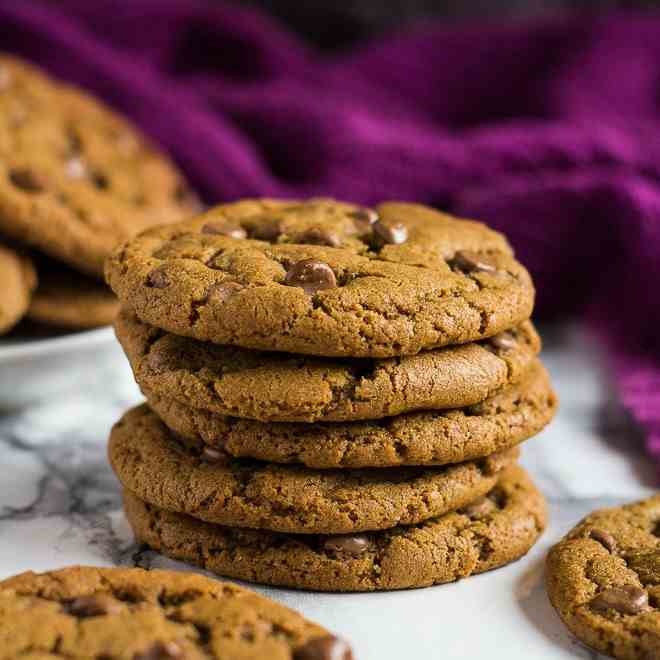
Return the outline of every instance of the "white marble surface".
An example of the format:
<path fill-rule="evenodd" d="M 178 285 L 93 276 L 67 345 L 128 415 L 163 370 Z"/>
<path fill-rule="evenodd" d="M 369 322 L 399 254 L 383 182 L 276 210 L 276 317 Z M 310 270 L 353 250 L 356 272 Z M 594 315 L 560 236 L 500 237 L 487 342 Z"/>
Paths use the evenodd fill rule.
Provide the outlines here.
<path fill-rule="evenodd" d="M 552 523 L 540 542 L 526 558 L 509 567 L 449 585 L 405 592 L 351 595 L 306 593 L 280 589 L 260 589 L 270 596 L 300 610 L 353 642 L 357 660 L 416 658 L 562 659 L 599 657 L 571 638 L 547 602 L 542 581 L 543 560 L 548 547 L 590 510 L 649 495 L 657 483 L 654 468 L 642 452 L 640 436 L 616 402 L 599 356 L 576 329 L 547 329 L 544 358 L 552 374 L 562 402 L 560 413 L 550 428 L 526 445 L 523 460 L 550 501 Z M 133 565 L 187 569 L 184 565 L 166 560 L 150 551 L 139 551 L 120 511 L 119 488 L 105 460 L 105 444 L 109 428 L 125 409 L 140 398 L 124 361 L 119 355 L 113 367 L 100 368 L 96 382 L 82 391 L 62 392 L 61 397 L 0 418 L 0 450 L 2 454 L 2 475 L 0 479 L 0 578 L 28 569 L 45 570 L 72 564 Z M 75 386 L 78 370 L 88 373 L 93 364 L 69 365 L 66 381 Z"/>

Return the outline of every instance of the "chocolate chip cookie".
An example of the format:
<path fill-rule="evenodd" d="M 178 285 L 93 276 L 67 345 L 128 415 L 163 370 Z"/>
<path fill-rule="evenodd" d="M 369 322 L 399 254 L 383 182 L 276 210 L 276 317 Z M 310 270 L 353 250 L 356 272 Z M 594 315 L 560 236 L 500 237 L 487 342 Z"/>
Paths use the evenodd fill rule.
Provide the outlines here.
<path fill-rule="evenodd" d="M 37 275 L 31 260 L 25 256 L 4 245 L 0 244 L 0 335 L 8 332 L 26 313 L 34 290 L 37 284 Z"/>
<path fill-rule="evenodd" d="M 171 162 L 144 139 L 131 125 L 81 90 L 52 80 L 34 67 L 13 57 L 0 54 L 0 230 L 4 235 L 32 246 L 93 276 L 102 276 L 104 260 L 115 246 L 141 230 L 159 224 L 182 219 L 198 208 L 183 179 Z"/>
<path fill-rule="evenodd" d="M 505 237 L 476 222 L 460 220 L 421 205 L 389 202 L 370 210 L 329 200 L 298 202 L 247 200 L 221 206 L 190 220 L 146 232 L 118 248 L 106 264 L 106 278 L 124 305 L 143 321 L 178 335 L 247 348 L 336 357 L 390 357 L 495 336 L 528 319 L 532 310 L 535 293 L 528 273 L 515 259 Z"/>
<path fill-rule="evenodd" d="M 296 533 L 317 533 L 338 534 L 413 524 L 458 508 L 486 493 L 496 484 L 499 473 L 518 457 L 515 448 L 477 461 L 436 468 L 407 467 L 378 470 L 350 470 L 316 471 L 300 466 L 279 465 L 227 458 L 226 454 L 210 448 L 199 450 L 176 441 L 169 430 L 149 408 L 141 406 L 130 410 L 112 429 L 109 446 L 110 462 L 122 485 L 150 504 L 218 524 Z"/>
<path fill-rule="evenodd" d="M 558 403 L 541 362 L 536 360 L 519 384 L 509 386 L 483 402 L 462 409 L 410 413 L 373 422 L 325 423 L 306 424 L 286 423 L 266 423 L 223 416 L 188 407 L 172 399 L 144 390 L 149 405 L 169 428 L 198 446 L 206 445 L 216 451 L 240 458 L 250 458 L 279 463 L 300 463 L 315 469 L 342 468 L 387 467 L 402 465 L 439 465 L 476 459 L 514 446 L 538 433 L 552 419 Z"/>
<path fill-rule="evenodd" d="M 648 660 L 660 657 L 660 494 L 646 500 L 618 508 L 598 510 L 588 516 L 549 552 L 546 569 L 546 583 L 550 600 L 567 626 L 581 641 L 606 654 L 625 660 Z"/>
<path fill-rule="evenodd" d="M 475 404 L 492 395 L 508 383 L 517 382 L 529 368 L 540 349 L 540 340 L 531 323 L 527 322 L 490 340 L 445 348 L 399 358 L 350 360 L 253 351 L 235 347 L 221 346 L 171 334 L 141 322 L 129 311 L 123 310 L 115 322 L 116 333 L 128 357 L 137 381 L 143 390 L 175 400 L 189 407 L 215 413 L 265 421 L 337 421 L 376 419 L 412 410 L 457 408 Z"/>
<path fill-rule="evenodd" d="M 196 564 L 221 575 L 259 583 L 323 591 L 369 591 L 423 587 L 456 580 L 501 566 L 523 556 L 537 540 L 546 525 L 545 502 L 524 471 L 515 465 L 503 472 L 496 487 L 485 497 L 478 499 L 464 509 L 411 526 L 356 535 L 330 536 L 281 534 L 212 525 L 147 504 L 130 492 L 124 494 L 126 516 L 139 540 L 173 558 Z"/>
<path fill-rule="evenodd" d="M 38 262 L 39 285 L 33 296 L 26 316 L 34 321 L 64 328 L 77 329 L 92 328 L 111 324 L 119 310 L 119 303 L 110 289 L 100 282 L 69 269 L 51 263 L 45 264 Z"/>
<path fill-rule="evenodd" d="M 261 595 L 233 584 L 191 574 L 154 570 L 82 567 L 78 566 L 40 574 L 27 572 L 0 582 L 0 658 L 8 660 L 18 658 L 66 658 L 72 660 L 108 659 L 119 660 L 243 660 L 262 658 L 282 660 L 353 660 L 349 645 L 299 614 Z"/>

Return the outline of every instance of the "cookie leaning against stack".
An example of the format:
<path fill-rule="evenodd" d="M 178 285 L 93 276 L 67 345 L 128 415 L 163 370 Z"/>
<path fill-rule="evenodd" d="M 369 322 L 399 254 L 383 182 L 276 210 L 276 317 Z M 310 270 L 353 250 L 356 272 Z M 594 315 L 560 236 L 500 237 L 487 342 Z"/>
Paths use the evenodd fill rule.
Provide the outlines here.
<path fill-rule="evenodd" d="M 324 199 L 301 202 L 250 200 L 220 206 L 190 220 L 144 232 L 116 250 L 106 264 L 106 278 L 123 305 L 114 327 L 148 403 L 126 413 L 112 430 L 108 457 L 125 490 L 125 511 L 138 539 L 170 556 L 196 563 L 220 574 L 263 583 L 322 590 L 357 591 L 419 587 L 453 580 L 500 566 L 525 554 L 545 527 L 545 501 L 516 461 L 519 443 L 538 433 L 552 418 L 557 402 L 538 354 L 541 343 L 530 321 L 534 292 L 528 273 L 515 259 L 504 237 L 478 223 L 456 219 L 420 205 L 388 202 L 372 210 Z"/>
<path fill-rule="evenodd" d="M 74 328 L 92 327 L 110 323 L 118 307 L 116 300 L 101 281 L 104 260 L 114 247 L 139 231 L 157 224 L 182 219 L 196 208 L 194 199 L 188 192 L 183 178 L 170 161 L 153 147 L 127 122 L 79 89 L 52 80 L 35 67 L 14 57 L 0 54 L 0 241 L 34 251 L 39 286 L 35 289 L 34 266 L 21 265 L 22 276 L 18 276 L 7 255 L 8 248 L 0 248 L 0 267 L 6 276 L 0 297 L 0 333 L 6 332 L 25 315 L 41 323 Z M 52 259 L 46 262 L 41 255 L 47 255 Z"/>

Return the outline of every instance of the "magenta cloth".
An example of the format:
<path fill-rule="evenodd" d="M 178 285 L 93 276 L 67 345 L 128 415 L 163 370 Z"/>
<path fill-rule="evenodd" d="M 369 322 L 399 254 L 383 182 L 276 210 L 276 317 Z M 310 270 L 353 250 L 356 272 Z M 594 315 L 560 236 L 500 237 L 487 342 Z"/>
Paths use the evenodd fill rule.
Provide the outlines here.
<path fill-rule="evenodd" d="M 27 56 L 62 77 L 91 89 L 132 118 L 174 155 L 209 202 L 251 195 L 291 196 L 330 195 L 366 203 L 393 198 L 421 201 L 486 221 L 506 233 L 537 281 L 539 316 L 577 315 L 588 318 L 609 348 L 623 400 L 646 431 L 649 450 L 660 462 L 660 18 L 648 16 L 568 17 L 537 23 L 449 28 L 431 23 L 339 55 L 325 56 L 313 52 L 275 22 L 255 12 L 201 0 L 60 0 L 56 3 L 0 0 L 0 47 Z"/>

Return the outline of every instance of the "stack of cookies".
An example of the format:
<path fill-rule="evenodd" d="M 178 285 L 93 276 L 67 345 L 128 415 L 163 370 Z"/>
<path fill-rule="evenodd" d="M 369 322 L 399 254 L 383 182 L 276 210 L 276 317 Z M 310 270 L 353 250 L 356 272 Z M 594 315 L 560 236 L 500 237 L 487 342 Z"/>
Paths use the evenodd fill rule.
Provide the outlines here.
<path fill-rule="evenodd" d="M 552 419 L 557 403 L 538 354 L 541 343 L 530 321 L 535 291 L 528 273 L 515 259 L 504 237 L 479 223 L 461 220 L 416 204 L 386 203 L 373 210 L 324 199 L 304 202 L 249 200 L 220 206 L 190 220 L 144 232 L 115 251 L 106 264 L 106 279 L 123 304 L 115 329 L 148 403 L 126 413 L 112 430 L 109 459 L 125 490 L 125 511 L 138 539 L 171 557 L 197 564 L 221 575 L 263 583 L 319 590 L 358 591 L 419 587 L 453 580 L 503 565 L 527 553 L 545 526 L 545 502 L 516 460 L 520 443 L 539 432 Z"/>
<path fill-rule="evenodd" d="M 0 55 L 0 278 L 0 335 L 10 331 L 23 317 L 63 328 L 87 328 L 111 323 L 118 309 L 117 300 L 102 282 L 104 260 L 116 245 L 145 228 L 186 217 L 197 205 L 173 164 L 144 140 L 130 124 L 81 91 L 52 80 L 32 66 L 13 57 Z"/>

